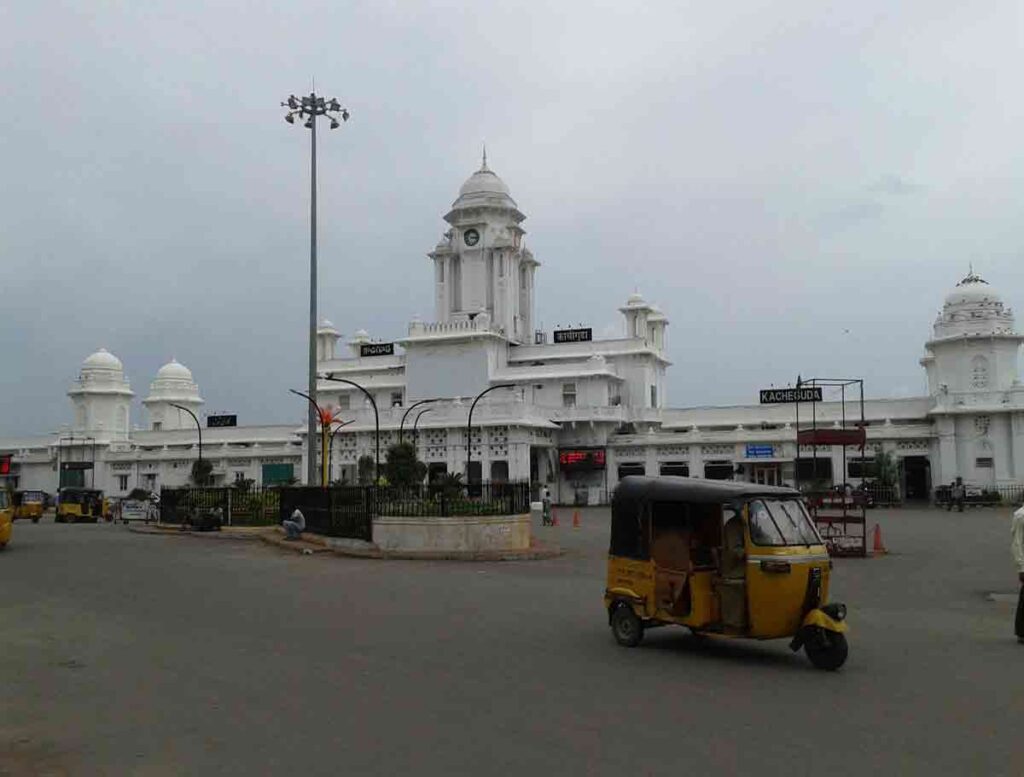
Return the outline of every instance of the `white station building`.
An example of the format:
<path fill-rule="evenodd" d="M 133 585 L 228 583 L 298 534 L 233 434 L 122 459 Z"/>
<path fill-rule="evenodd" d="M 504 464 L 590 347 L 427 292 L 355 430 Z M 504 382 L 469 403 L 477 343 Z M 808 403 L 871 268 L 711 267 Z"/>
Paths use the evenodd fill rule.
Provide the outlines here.
<path fill-rule="evenodd" d="M 674 474 L 792 485 L 811 462 L 810 448 L 797 449 L 793 404 L 672 409 L 663 405 L 667 394 L 666 315 L 636 292 L 622 305 L 622 337 L 596 341 L 587 327 L 548 333 L 535 330 L 535 284 L 540 263 L 525 245 L 524 217 L 503 181 L 486 166 L 487 159 L 465 183 L 444 219 L 448 227 L 429 255 L 435 310 L 433 322 L 411 321 L 403 337 L 376 340 L 360 329 L 348 340 L 326 319 L 318 329 L 319 402 L 336 407 L 347 424 L 334 435 L 329 459 L 332 481 L 356 482 L 359 457 L 376 455 L 375 411 L 363 391 L 343 380 L 361 385 L 376 403 L 381 456 L 401 437 L 414 443 L 432 473 L 468 471 L 469 480 L 524 480 L 550 485 L 558 503 L 604 503 L 620 477 L 631 474 Z M 980 487 L 1024 484 L 1024 387 L 1019 379 L 1018 354 L 1023 337 L 1016 332 L 1013 315 L 994 288 L 971 271 L 946 297 L 920 362 L 927 374 L 928 396 L 864 401 L 868 458 L 887 450 L 900 461 L 902 494 L 908 498 L 927 498 L 934 487 L 959 477 Z M 118 497 L 137 487 L 153 490 L 186 483 L 198 451 L 195 416 L 203 423 L 203 399 L 190 371 L 174 359 L 159 369 L 143 402 L 146 428 L 131 426 L 132 392 L 121 361 L 102 348 L 85 360 L 69 390 L 72 422 L 59 433 L 23 439 L 0 439 L 0 463 L 9 462 L 2 479 L 18 487 L 56 491 L 60 471 L 65 484 L 92 485 Z M 212 461 L 214 482 L 229 483 L 242 479 L 268 484 L 293 481 L 304 475 L 304 425 L 203 426 L 203 457 Z M 834 446 L 815 450 L 816 468 L 836 482 L 856 482 L 864 462 L 848 463 L 850 451 Z M 822 401 L 814 409 L 818 427 L 838 426 L 844 409 L 838 402 Z M 860 410 L 847 403 L 847 421 Z"/>

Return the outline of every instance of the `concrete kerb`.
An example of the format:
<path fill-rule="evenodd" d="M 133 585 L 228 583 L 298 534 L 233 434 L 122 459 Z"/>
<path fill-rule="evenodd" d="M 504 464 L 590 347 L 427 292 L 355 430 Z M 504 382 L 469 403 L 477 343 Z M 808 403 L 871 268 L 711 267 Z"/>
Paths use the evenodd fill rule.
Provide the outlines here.
<path fill-rule="evenodd" d="M 372 543 L 355 540 L 323 537 L 306 533 L 301 540 L 286 540 L 282 527 L 224 527 L 218 532 L 204 532 L 182 531 L 179 526 L 163 525 L 137 525 L 127 527 L 134 533 L 167 536 L 188 536 L 202 539 L 248 541 L 257 540 L 278 548 L 298 553 L 313 554 L 331 553 L 345 557 L 387 560 L 473 561 L 527 561 L 552 559 L 564 555 L 565 551 L 559 546 L 532 540 L 530 548 L 522 550 L 470 551 L 384 551 Z"/>

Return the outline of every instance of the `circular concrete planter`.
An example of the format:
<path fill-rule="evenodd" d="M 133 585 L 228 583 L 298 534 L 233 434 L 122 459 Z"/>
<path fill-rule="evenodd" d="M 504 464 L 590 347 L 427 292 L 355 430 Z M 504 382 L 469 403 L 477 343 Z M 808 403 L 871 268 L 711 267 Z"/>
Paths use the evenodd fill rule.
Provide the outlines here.
<path fill-rule="evenodd" d="M 437 517 L 403 517 L 379 516 L 373 519 L 373 542 L 383 551 L 446 551 L 469 552 L 513 550 L 526 550 L 530 548 L 531 523 L 529 514 L 522 515 Z"/>

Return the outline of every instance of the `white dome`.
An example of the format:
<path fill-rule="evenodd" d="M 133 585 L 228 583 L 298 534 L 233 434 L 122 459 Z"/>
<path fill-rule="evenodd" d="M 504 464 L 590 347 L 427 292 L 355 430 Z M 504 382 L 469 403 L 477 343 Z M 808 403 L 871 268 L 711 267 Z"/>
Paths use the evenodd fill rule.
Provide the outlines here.
<path fill-rule="evenodd" d="M 193 376 L 189 369 L 173 358 L 170 362 L 162 366 L 158 371 L 156 375 L 156 380 L 170 380 L 193 381 Z"/>
<path fill-rule="evenodd" d="M 369 336 L 368 332 L 364 329 L 358 329 L 354 335 L 354 339 L 359 340 L 368 340 Z"/>
<path fill-rule="evenodd" d="M 641 294 L 637 290 L 628 297 L 627 301 L 627 305 L 634 306 L 644 304 L 644 300 Z"/>
<path fill-rule="evenodd" d="M 990 284 L 972 271 L 946 296 L 945 305 L 957 305 L 982 302 L 1001 303 L 1001 297 Z"/>
<path fill-rule="evenodd" d="M 466 180 L 459 191 L 459 197 L 477 194 L 489 194 L 510 195 L 510 191 L 507 185 L 492 171 L 485 165 Z"/>
<path fill-rule="evenodd" d="M 104 348 L 100 349 L 86 358 L 82 364 L 82 369 L 98 369 L 123 371 L 123 364 L 119 359 Z"/>

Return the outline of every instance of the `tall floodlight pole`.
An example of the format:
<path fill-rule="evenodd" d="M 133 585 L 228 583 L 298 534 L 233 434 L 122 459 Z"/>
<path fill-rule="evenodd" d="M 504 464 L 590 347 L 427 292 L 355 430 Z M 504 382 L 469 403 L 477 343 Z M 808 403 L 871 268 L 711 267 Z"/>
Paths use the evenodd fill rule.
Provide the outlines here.
<path fill-rule="evenodd" d="M 317 172 L 316 149 L 316 119 L 322 115 L 330 119 L 330 129 L 336 129 L 349 118 L 349 112 L 343 108 L 335 98 L 325 99 L 312 92 L 307 96 L 298 97 L 292 95 L 280 105 L 288 109 L 284 119 L 290 124 L 294 124 L 296 118 L 305 119 L 303 126 L 311 131 L 311 143 L 310 254 L 310 293 L 309 316 L 308 371 L 308 391 L 312 403 L 308 410 L 307 429 L 307 485 L 314 485 L 317 477 L 315 436 L 318 421 L 314 407 L 317 395 L 316 374 L 317 283 Z"/>

